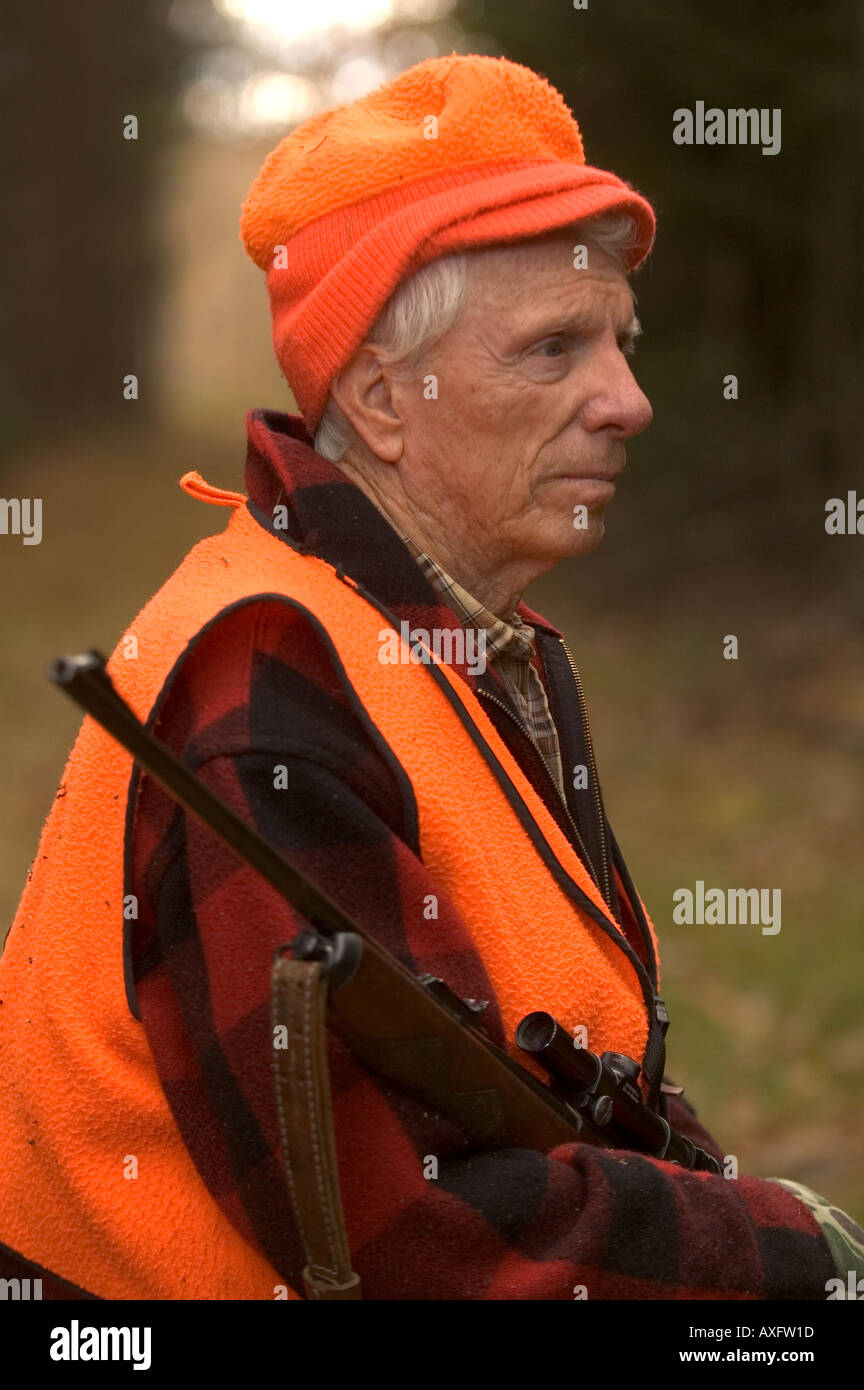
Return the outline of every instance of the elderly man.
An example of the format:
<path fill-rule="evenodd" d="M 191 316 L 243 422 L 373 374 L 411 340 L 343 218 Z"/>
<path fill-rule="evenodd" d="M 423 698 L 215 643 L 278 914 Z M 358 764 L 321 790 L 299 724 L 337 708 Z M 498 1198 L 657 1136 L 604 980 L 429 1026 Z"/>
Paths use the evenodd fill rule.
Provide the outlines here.
<path fill-rule="evenodd" d="M 665 1027 L 655 936 L 605 815 L 579 676 L 560 632 L 520 600 L 538 574 L 599 544 L 629 439 L 647 427 L 652 411 L 627 362 L 639 329 L 627 276 L 650 250 L 655 222 L 649 204 L 616 176 L 586 165 L 578 128 L 559 94 L 535 74 L 504 60 L 454 56 L 421 64 L 359 102 L 319 115 L 289 135 L 266 160 L 243 209 L 243 242 L 268 279 L 276 352 L 303 414 L 251 413 L 245 497 L 186 476 L 187 492 L 233 510 L 227 530 L 197 546 L 121 639 L 110 666 L 119 688 L 167 744 L 408 967 L 442 977 L 461 995 L 485 1000 L 488 1034 L 514 1054 L 514 1021 L 544 1008 L 601 1050 L 635 1058 L 644 1100 L 721 1161 L 724 1155 L 664 1076 Z M 272 1072 L 270 962 L 303 921 L 149 780 L 88 719 L 74 750 L 3 960 L 0 1238 L 7 1272 L 38 1274 L 57 1297 L 268 1299 L 302 1294 L 309 1233 L 284 1166 Z M 454 1125 L 367 1069 L 334 1036 L 329 1042 L 336 1136 L 349 1253 L 369 1299 L 821 1298 L 852 1257 L 818 1196 L 773 1180 L 694 1174 L 663 1161 L 574 1141 L 545 1154 L 522 1148 L 469 1149 Z"/>

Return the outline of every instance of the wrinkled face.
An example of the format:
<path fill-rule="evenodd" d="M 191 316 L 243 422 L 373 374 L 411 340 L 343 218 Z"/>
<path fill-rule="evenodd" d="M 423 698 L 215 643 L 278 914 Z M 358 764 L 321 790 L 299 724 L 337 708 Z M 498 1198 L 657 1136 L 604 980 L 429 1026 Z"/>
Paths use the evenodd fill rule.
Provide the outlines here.
<path fill-rule="evenodd" d="M 439 342 L 421 369 L 437 377 L 437 399 L 421 399 L 416 388 L 400 402 L 406 437 L 401 470 L 406 491 L 456 537 L 461 535 L 471 551 L 492 565 L 516 557 L 546 567 L 559 559 L 591 551 L 603 537 L 605 512 L 625 463 L 625 440 L 645 429 L 652 419 L 651 406 L 632 375 L 628 359 L 638 327 L 628 282 L 614 261 L 588 243 L 588 268 L 574 269 L 573 247 L 580 239 L 570 230 L 518 244 L 473 252 L 465 308 L 457 323 Z"/>

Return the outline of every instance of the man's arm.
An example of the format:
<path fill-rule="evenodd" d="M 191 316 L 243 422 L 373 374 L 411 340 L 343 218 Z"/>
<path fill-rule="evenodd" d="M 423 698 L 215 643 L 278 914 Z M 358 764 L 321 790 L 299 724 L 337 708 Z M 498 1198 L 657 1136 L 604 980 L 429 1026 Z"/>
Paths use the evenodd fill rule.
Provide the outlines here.
<path fill-rule="evenodd" d="M 353 1260 L 369 1298 L 567 1299 L 583 1288 L 589 1298 L 707 1297 L 822 1298 L 835 1265 L 817 1224 L 800 1200 L 775 1183 L 686 1173 L 667 1163 L 573 1143 L 544 1156 L 521 1148 L 467 1154 L 455 1129 L 362 1068 L 334 1036 L 329 1045 L 340 1175 Z M 351 713 L 314 635 L 272 604 L 234 613 L 210 630 L 177 673 L 155 732 L 194 765 L 202 779 L 261 830 L 407 965 L 442 975 L 458 993 L 488 998 L 491 992 L 465 926 L 420 861 L 410 789 Z M 302 924 L 283 900 L 145 778 L 140 791 L 132 848 L 132 881 L 140 902 L 134 942 L 138 1000 L 153 1052 L 180 1130 L 207 1186 L 245 1236 L 263 1250 L 285 1281 L 300 1289 L 303 1260 L 278 1155 L 269 1018 L 270 970 L 274 949 L 292 938 Z M 432 893 L 438 898 L 438 920 L 428 921 L 422 909 Z"/>

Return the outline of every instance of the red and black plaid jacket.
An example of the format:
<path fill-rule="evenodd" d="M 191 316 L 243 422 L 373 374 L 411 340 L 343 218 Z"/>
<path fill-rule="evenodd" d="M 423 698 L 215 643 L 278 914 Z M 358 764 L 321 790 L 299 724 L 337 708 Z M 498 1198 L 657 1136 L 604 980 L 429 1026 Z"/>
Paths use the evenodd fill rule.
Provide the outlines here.
<path fill-rule="evenodd" d="M 591 1299 L 823 1298 L 835 1262 L 804 1204 L 770 1181 L 689 1173 L 662 1161 L 573 1142 L 544 1155 L 521 1149 L 468 1152 L 450 1125 L 364 1070 L 333 1037 L 330 1058 L 340 1175 L 353 1260 L 369 1299 L 571 1299 L 580 1284 Z M 443 977 L 458 994 L 492 1000 L 485 1016 L 495 1040 L 503 1045 L 492 989 L 466 929 L 420 860 L 416 809 L 408 779 L 347 705 L 318 632 L 298 628 L 283 606 L 261 600 L 230 611 L 207 628 L 175 671 L 152 720 L 156 734 L 409 967 Z M 269 993 L 272 956 L 302 925 L 292 910 L 145 777 L 139 785 L 134 835 L 128 848 L 127 889 L 138 896 L 138 920 L 129 924 L 129 978 L 172 1111 L 201 1177 L 231 1220 L 295 1289 L 302 1289 L 303 1254 L 281 1169 L 272 1071 Z M 401 621 L 428 629 L 459 626 L 392 528 L 362 492 L 313 451 L 300 419 L 275 412 L 251 413 L 246 480 L 250 509 L 263 526 L 272 527 L 275 507 L 287 507 L 288 526 L 274 533 L 342 569 Z M 587 761 L 572 677 L 556 629 L 523 605 L 519 612 L 536 628 L 539 664 L 559 732 L 565 769 Z M 621 947 L 636 961 L 649 989 L 656 986 L 656 961 L 635 891 L 607 824 L 617 881 L 611 904 L 622 929 Z M 548 771 L 508 710 L 488 699 L 483 706 L 572 844 L 573 833 Z M 723 1155 L 684 1102 L 668 1099 L 670 1123 L 712 1152 Z M 421 935 L 422 903 L 430 892 L 440 896 L 436 931 Z M 482 677 L 462 677 L 509 704 L 492 666 Z M 599 831 L 573 804 L 592 861 Z M 423 1176 L 423 1158 L 438 1156 L 437 1181 Z M 288 788 L 273 792 L 275 767 L 286 767 Z M 213 1020 L 228 1013 L 234 1024 L 220 1030 Z"/>

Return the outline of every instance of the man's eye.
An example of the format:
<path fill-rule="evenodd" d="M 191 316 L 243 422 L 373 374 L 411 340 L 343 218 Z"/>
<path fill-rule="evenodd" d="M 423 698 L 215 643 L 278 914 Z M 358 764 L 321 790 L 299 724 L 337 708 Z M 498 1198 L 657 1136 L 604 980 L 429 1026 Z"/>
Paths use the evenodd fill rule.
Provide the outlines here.
<path fill-rule="evenodd" d="M 549 357 L 556 357 L 562 354 L 564 350 L 563 343 L 560 338 L 556 337 L 545 340 L 537 349 L 541 355 Z"/>

